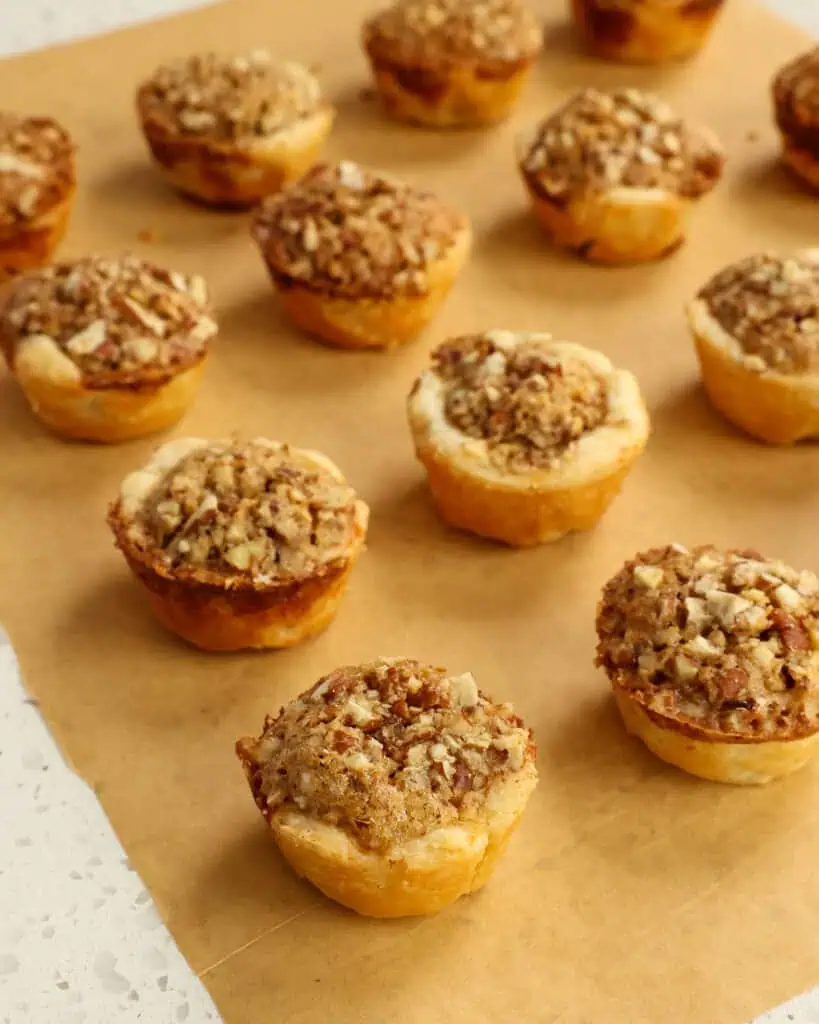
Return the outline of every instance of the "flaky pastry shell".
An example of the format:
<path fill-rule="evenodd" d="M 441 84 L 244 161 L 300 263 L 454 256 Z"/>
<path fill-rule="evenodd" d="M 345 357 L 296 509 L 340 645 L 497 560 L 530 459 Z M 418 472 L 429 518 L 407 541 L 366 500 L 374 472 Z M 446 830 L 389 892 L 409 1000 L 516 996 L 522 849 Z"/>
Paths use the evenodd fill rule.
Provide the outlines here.
<path fill-rule="evenodd" d="M 616 6 L 602 0 L 570 0 L 574 19 L 592 52 L 605 59 L 636 64 L 657 64 L 686 58 L 699 51 L 710 33 L 723 5 L 723 0 L 702 0 L 694 4 L 682 2 L 675 4 L 650 0 L 625 0 Z"/>
<path fill-rule="evenodd" d="M 786 134 L 782 132 L 782 161 L 793 173 L 813 190 L 819 191 L 819 158 L 806 149 L 800 146 Z"/>
<path fill-rule="evenodd" d="M 0 228 L 0 284 L 26 271 L 40 267 L 48 263 L 65 235 L 69 222 L 77 186 L 72 182 L 58 202 L 39 215 L 29 220 Z"/>
<path fill-rule="evenodd" d="M 157 553 L 137 548 L 128 536 L 126 506 L 133 496 L 123 493 L 109 508 L 108 523 L 131 571 L 143 586 L 149 603 L 156 617 L 166 628 L 202 650 L 221 651 L 291 647 L 324 630 L 335 617 L 351 572 L 365 545 L 368 511 L 364 502 L 357 502 L 354 536 L 344 558 L 328 565 L 312 576 L 261 584 L 249 578 L 241 585 L 221 586 L 205 581 L 196 567 L 175 570 L 164 563 Z M 193 447 L 189 439 L 178 439 L 161 447 L 141 472 L 140 488 L 148 493 L 161 476 Z M 342 480 L 342 474 L 332 462 L 320 453 L 303 451 L 303 455 Z"/>
<path fill-rule="evenodd" d="M 819 751 L 819 733 L 764 740 L 725 733 L 705 728 L 661 714 L 644 706 L 633 691 L 613 680 L 612 684 L 615 699 L 627 731 L 641 740 L 650 751 L 662 760 L 691 774 L 708 780 L 736 785 L 761 785 L 790 774 L 805 765 Z"/>
<path fill-rule="evenodd" d="M 703 385 L 712 404 L 725 418 L 756 439 L 770 444 L 785 445 L 819 436 L 819 377 L 807 374 L 786 375 L 772 370 L 759 371 L 745 366 L 743 350 L 737 341 L 729 335 L 711 314 L 703 300 L 695 299 L 687 306 L 687 314 L 699 360 Z"/>
<path fill-rule="evenodd" d="M 463 896 L 477 891 L 487 882 L 514 831 L 537 783 L 537 771 L 531 762 L 491 793 L 480 822 L 444 827 L 383 853 L 361 849 L 342 828 L 311 818 L 292 805 L 285 805 L 265 816 L 280 851 L 294 870 L 333 900 L 367 917 L 390 918 L 427 915 L 438 912 Z M 256 757 L 254 740 L 249 739 L 238 742 L 236 750 L 251 784 Z"/>
<path fill-rule="evenodd" d="M 615 369 L 603 355 L 570 343 L 561 343 L 566 353 L 583 359 L 609 382 L 610 404 L 617 412 L 617 423 L 604 424 L 581 439 L 565 464 L 555 469 L 533 469 L 527 472 L 502 472 L 487 459 L 486 442 L 467 437 L 449 423 L 445 415 L 442 383 L 430 370 L 420 377 L 408 399 L 408 416 L 417 457 L 426 470 L 430 492 L 442 518 L 454 527 L 517 547 L 530 547 L 556 540 L 571 532 L 590 529 L 597 523 L 621 489 L 622 484 L 647 443 L 650 430 L 649 418 L 636 379 L 628 372 Z"/>
<path fill-rule="evenodd" d="M 15 348 L 10 339 L 0 337 L 0 347 L 34 414 L 54 432 L 68 439 L 105 443 L 117 443 L 144 437 L 166 429 L 178 422 L 193 401 L 204 369 L 206 353 L 198 362 L 169 376 L 167 371 L 146 371 L 114 386 L 88 386 L 76 364 L 48 338 L 40 336 L 18 342 Z"/>
<path fill-rule="evenodd" d="M 167 180 L 183 194 L 209 205 L 247 209 L 302 175 L 316 162 L 334 121 L 334 109 L 326 103 L 313 114 L 271 136 L 246 143 L 221 141 L 169 131 L 146 114 L 138 98 L 137 104 L 143 132 L 153 158 Z"/>
<path fill-rule="evenodd" d="M 283 308 L 295 326 L 309 335 L 334 347 L 346 349 L 390 349 L 411 342 L 430 322 L 443 304 L 468 259 L 472 242 L 471 228 L 465 223 L 450 248 L 428 267 L 428 289 L 420 295 L 400 293 L 384 298 L 365 297 L 351 298 L 310 287 L 282 274 L 266 259 L 267 267 Z"/>

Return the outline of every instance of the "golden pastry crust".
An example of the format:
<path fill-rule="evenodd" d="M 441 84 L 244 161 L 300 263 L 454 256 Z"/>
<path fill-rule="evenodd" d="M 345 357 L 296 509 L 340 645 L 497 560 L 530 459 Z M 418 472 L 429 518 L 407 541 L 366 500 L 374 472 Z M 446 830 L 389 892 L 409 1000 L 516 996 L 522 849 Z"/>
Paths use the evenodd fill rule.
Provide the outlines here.
<path fill-rule="evenodd" d="M 399 0 L 368 19 L 363 28 L 363 45 L 371 65 L 376 86 L 388 112 L 398 119 L 438 128 L 472 127 L 499 122 L 510 115 L 542 46 L 542 30 L 536 17 L 523 0 Z"/>
<path fill-rule="evenodd" d="M 67 228 L 76 188 L 75 147 L 66 130 L 51 118 L 22 117 L 0 112 L 0 282 L 47 263 L 63 237 Z"/>
<path fill-rule="evenodd" d="M 196 275 L 183 275 L 129 256 L 118 259 L 95 256 L 33 270 L 9 285 L 0 304 L 0 349 L 34 412 L 52 431 L 71 439 L 113 443 L 146 436 L 169 427 L 180 419 L 193 399 L 204 368 L 209 344 L 217 331 L 204 281 Z"/>
<path fill-rule="evenodd" d="M 737 784 L 761 784 L 800 768 L 815 751 L 819 724 L 819 581 L 812 572 L 798 572 L 753 550 L 719 550 L 709 545 L 688 550 L 677 544 L 636 555 L 605 585 L 597 616 L 597 664 L 607 672 L 625 723 L 657 756 L 697 776 Z"/>
<path fill-rule="evenodd" d="M 727 419 L 756 439 L 771 444 L 788 444 L 819 436 L 819 264 L 814 253 L 784 258 L 771 254 L 756 254 L 726 268 L 710 280 L 687 307 L 687 314 L 700 364 L 703 383 L 711 402 Z"/>
<path fill-rule="evenodd" d="M 819 190 L 819 47 L 815 47 L 784 66 L 775 77 L 772 88 L 775 120 L 782 139 L 783 151 L 783 162 L 810 188 Z"/>
<path fill-rule="evenodd" d="M 722 8 L 724 0 L 571 0 L 574 19 L 592 52 L 606 59 L 635 64 L 658 64 L 687 58 L 700 50 L 709 35 Z"/>
<path fill-rule="evenodd" d="M 201 649 L 214 651 L 291 647 L 324 629 L 335 615 L 354 564 L 364 548 L 369 513 L 333 463 L 323 455 L 260 438 L 247 442 L 186 438 L 172 441 L 158 449 L 147 465 L 127 476 L 107 518 L 118 546 L 145 589 L 156 617 L 168 628 Z"/>
<path fill-rule="evenodd" d="M 689 208 L 713 189 L 721 177 L 724 160 L 719 144 L 709 131 L 682 121 L 664 102 L 639 90 L 627 89 L 607 93 L 585 88 L 519 141 L 518 164 L 536 215 L 554 242 L 593 262 L 615 264 L 643 262 L 664 257 L 682 245 Z"/>
<path fill-rule="evenodd" d="M 442 517 L 453 526 L 515 546 L 526 547 L 553 541 L 572 531 L 592 528 L 610 505 L 649 438 L 649 419 L 634 376 L 616 368 L 600 353 L 544 335 L 495 331 L 448 341 L 433 352 L 432 366 L 418 378 L 408 399 L 408 415 L 417 457 L 426 469 L 431 493 Z"/>
<path fill-rule="evenodd" d="M 267 717 L 261 736 L 241 739 L 236 748 L 254 797 L 287 861 L 326 895 L 361 914 L 380 918 L 432 914 L 485 885 L 519 820 L 537 781 L 534 739 L 509 704 L 495 704 L 480 691 L 471 673 L 451 677 L 446 671 L 403 658 L 383 658 L 370 664 L 338 669 L 286 706 L 276 718 Z"/>
<path fill-rule="evenodd" d="M 334 108 L 322 98 L 318 82 L 309 70 L 294 62 L 276 63 L 264 49 L 230 57 L 209 53 L 161 67 L 137 91 L 137 112 L 152 155 L 166 177 L 178 190 L 206 204 L 239 208 L 252 206 L 307 171 L 316 161 L 334 122 Z"/>
<path fill-rule="evenodd" d="M 409 342 L 428 324 L 445 299 L 468 258 L 471 246 L 471 230 L 466 219 L 448 208 L 433 195 L 387 179 L 345 161 L 335 165 L 319 165 L 297 183 L 263 203 L 255 217 L 252 230 L 281 301 L 292 321 L 305 332 L 328 344 L 343 348 L 391 348 Z"/>

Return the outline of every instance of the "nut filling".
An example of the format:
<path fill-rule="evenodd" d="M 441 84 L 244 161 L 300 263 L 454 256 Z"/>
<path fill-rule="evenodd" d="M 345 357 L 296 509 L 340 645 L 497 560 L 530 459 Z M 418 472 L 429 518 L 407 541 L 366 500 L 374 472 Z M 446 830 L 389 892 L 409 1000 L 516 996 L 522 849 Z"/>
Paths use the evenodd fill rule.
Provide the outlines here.
<path fill-rule="evenodd" d="M 505 470 L 522 472 L 555 467 L 572 452 L 580 438 L 604 424 L 609 414 L 608 388 L 604 381 L 581 359 L 554 354 L 543 339 L 522 342 L 511 348 L 498 345 L 490 334 L 457 338 L 438 347 L 432 354 L 434 370 L 445 385 L 444 407 L 447 420 L 465 435 L 487 441 L 489 457 L 493 464 Z"/>
<path fill-rule="evenodd" d="M 139 102 L 142 115 L 169 133 L 179 133 L 216 140 L 239 142 L 272 136 L 317 112 L 322 103 L 319 83 L 307 69 L 294 62 L 276 63 L 267 51 L 259 50 L 248 54 L 230 57 L 209 53 L 161 67 L 140 89 Z"/>
<path fill-rule="evenodd" d="M 710 314 L 741 347 L 745 354 L 744 363 L 749 369 L 761 372 L 769 369 L 783 373 L 819 373 L 819 262 L 796 258 L 782 258 L 768 254 L 752 256 L 725 269 L 709 281 L 699 293 Z"/>
<path fill-rule="evenodd" d="M 261 587 L 280 584 L 331 571 L 343 561 L 356 527 L 356 497 L 353 490 L 326 469 L 285 445 L 259 440 L 206 443 L 190 452 L 158 481 L 126 526 L 127 541 L 172 570 L 175 576 L 194 575 L 198 581 L 224 586 L 252 585 Z"/>
<path fill-rule="evenodd" d="M 168 376 L 199 361 L 217 328 L 211 314 L 205 282 L 199 276 L 186 276 L 128 256 L 118 260 L 96 257 L 55 264 L 24 276 L 13 286 L 0 316 L 0 326 L 15 348 L 43 336 L 58 346 L 95 384 L 116 383 L 131 376 Z"/>
<path fill-rule="evenodd" d="M 284 708 L 276 718 L 268 717 L 259 741 L 242 741 L 239 746 L 258 805 L 266 816 L 289 804 L 318 820 L 343 828 L 365 849 L 384 851 L 443 827 L 479 818 L 492 789 L 533 763 L 535 742 L 509 704 L 495 704 L 480 692 L 472 675 L 448 676 L 446 671 L 405 659 L 382 659 L 368 665 L 337 669 Z"/>
<path fill-rule="evenodd" d="M 774 80 L 773 93 L 776 118 L 779 128 L 797 145 L 819 155 L 819 46 L 783 67 Z"/>
<path fill-rule="evenodd" d="M 299 181 L 266 201 L 255 218 L 253 233 L 273 274 L 283 284 L 289 280 L 318 291 L 351 298 L 387 298 L 396 294 L 423 295 L 429 291 L 429 267 L 446 254 L 466 226 L 465 221 L 441 203 L 434 195 L 385 179 L 348 161 L 334 166 L 320 164 Z"/>
<path fill-rule="evenodd" d="M 566 202 L 577 192 L 606 191 L 618 187 L 661 189 L 692 199 L 700 197 L 712 189 L 722 172 L 723 156 L 715 141 L 706 131 L 687 125 L 663 101 L 633 88 L 606 93 L 588 87 L 540 124 L 522 157 L 522 169 L 547 198 L 559 203 Z"/>
<path fill-rule="evenodd" d="M 537 19 L 522 0 L 401 0 L 375 16 L 365 27 L 365 42 L 375 50 L 400 63 L 423 65 L 464 61 L 516 62 L 528 60 L 536 55 L 542 45 L 542 32 Z"/>
<path fill-rule="evenodd" d="M 9 114 L 0 114 L 0 225 L 12 225 L 30 220 L 45 212 L 65 197 L 74 183 L 74 146 L 68 134 L 57 122 L 47 118 L 22 118 Z"/>
<path fill-rule="evenodd" d="M 689 551 L 677 544 L 643 553 L 625 565 L 604 588 L 597 621 L 598 640 L 597 662 L 617 685 L 630 689 L 648 709 L 704 727 L 754 740 L 810 734 L 819 728 L 819 619 L 819 581 L 812 572 L 798 572 L 777 561 L 767 561 L 756 551 L 721 551 L 707 545 Z"/>

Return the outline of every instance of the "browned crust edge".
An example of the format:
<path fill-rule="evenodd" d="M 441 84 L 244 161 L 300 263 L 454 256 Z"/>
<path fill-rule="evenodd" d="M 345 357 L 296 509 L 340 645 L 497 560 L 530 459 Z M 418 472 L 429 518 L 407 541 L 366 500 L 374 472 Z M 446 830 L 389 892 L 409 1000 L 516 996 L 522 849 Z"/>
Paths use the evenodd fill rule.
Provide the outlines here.
<path fill-rule="evenodd" d="M 7 226 L 0 230 L 0 284 L 12 279 L 20 274 L 47 264 L 64 237 L 68 227 L 76 191 L 76 185 L 74 181 L 67 185 L 63 195 L 52 206 L 30 221 Z"/>

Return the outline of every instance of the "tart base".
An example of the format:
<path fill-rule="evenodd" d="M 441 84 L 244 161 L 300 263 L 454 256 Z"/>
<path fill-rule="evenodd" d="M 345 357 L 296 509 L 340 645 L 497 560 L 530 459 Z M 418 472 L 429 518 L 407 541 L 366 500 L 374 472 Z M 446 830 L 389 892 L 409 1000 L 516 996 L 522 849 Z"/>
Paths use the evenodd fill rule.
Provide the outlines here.
<path fill-rule="evenodd" d="M 564 206 L 551 201 L 538 192 L 528 177 L 523 174 L 534 212 L 547 233 L 556 244 L 591 262 L 612 265 L 634 264 L 662 259 L 677 250 L 683 242 L 688 201 L 666 192 L 624 189 L 576 198 Z"/>
<path fill-rule="evenodd" d="M 386 299 L 368 298 L 353 299 L 331 295 L 285 279 L 268 265 L 269 272 L 285 312 L 297 327 L 309 335 L 331 346 L 346 349 L 389 349 L 409 343 L 425 328 L 445 301 L 468 257 L 471 246 L 471 231 L 465 228 L 449 251 L 431 266 L 428 273 L 429 287 L 424 295 L 397 295 Z"/>
<path fill-rule="evenodd" d="M 572 0 L 572 12 L 576 23 L 583 35 L 589 48 L 595 55 L 608 60 L 636 64 L 656 64 L 685 59 L 697 53 L 703 46 L 721 9 L 723 0 L 710 0 L 693 5 L 682 5 L 678 11 L 667 4 L 635 3 L 623 10 L 597 0 Z"/>
<path fill-rule="evenodd" d="M 743 742 L 704 730 L 695 730 L 646 709 L 623 689 L 614 685 L 614 696 L 627 731 L 642 741 L 648 749 L 660 759 L 693 775 L 712 781 L 736 785 L 762 785 L 795 772 L 806 764 L 819 750 L 819 733 L 791 740 L 769 740 L 757 742 Z"/>
<path fill-rule="evenodd" d="M 595 526 L 619 492 L 626 477 L 645 446 L 645 439 L 622 451 L 616 461 L 592 479 L 561 488 L 535 490 L 510 487 L 468 474 L 443 453 L 416 434 L 415 441 L 416 455 L 426 469 L 430 491 L 441 518 L 454 527 L 516 547 L 532 547 L 557 540 L 569 533 L 590 529 Z"/>
<path fill-rule="evenodd" d="M 808 151 L 792 142 L 787 136 L 783 136 L 782 161 L 798 178 L 812 190 L 819 191 L 819 157 L 815 156 Z"/>
<path fill-rule="evenodd" d="M 74 380 L 52 380 L 30 372 L 22 362 L 18 362 L 13 371 L 34 414 L 55 433 L 67 439 L 104 443 L 118 443 L 148 436 L 167 429 L 179 421 L 192 402 L 199 385 L 205 363 L 204 358 L 198 363 L 163 384 L 150 387 L 91 389 Z"/>
<path fill-rule="evenodd" d="M 66 233 L 70 218 L 76 188 L 72 186 L 64 198 L 47 211 L 27 223 L 16 225 L 0 230 L 0 284 L 24 272 L 47 264 Z"/>
<path fill-rule="evenodd" d="M 533 767 L 508 782 L 494 797 L 483 822 L 443 828 L 385 854 L 362 850 L 338 827 L 315 821 L 295 809 L 281 808 L 270 816 L 269 825 L 280 851 L 296 873 L 308 880 L 329 898 L 362 915 L 379 918 L 394 918 L 437 913 L 463 896 L 478 891 L 490 878 L 522 815 L 538 778 Z"/>
<path fill-rule="evenodd" d="M 300 124 L 269 139 L 249 147 L 226 143 L 220 144 L 199 138 L 162 132 L 152 121 L 142 118 L 142 130 L 154 160 L 168 182 L 180 192 L 201 203 L 217 207 L 241 209 L 249 208 L 303 174 L 316 162 L 334 121 L 334 111 L 328 106 Z"/>
<path fill-rule="evenodd" d="M 472 128 L 498 123 L 509 117 L 526 83 L 532 64 L 532 60 L 522 60 L 513 64 L 482 68 L 473 64 L 456 65 L 440 69 L 423 66 L 405 66 L 386 59 L 370 50 L 368 54 L 377 91 L 388 114 L 398 120 L 437 129 Z"/>
<path fill-rule="evenodd" d="M 702 333 L 694 329 L 693 334 L 704 388 L 712 405 L 729 421 L 755 439 L 772 445 L 787 445 L 819 436 L 819 379 L 752 371 Z"/>

